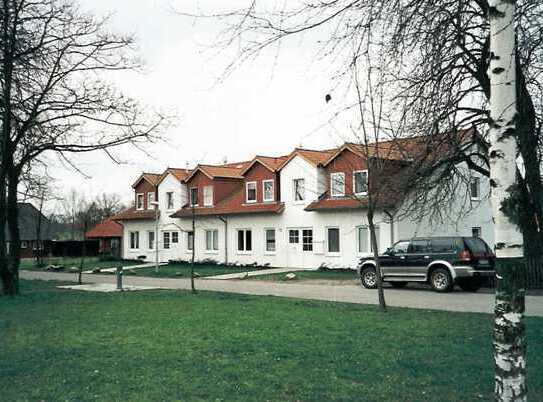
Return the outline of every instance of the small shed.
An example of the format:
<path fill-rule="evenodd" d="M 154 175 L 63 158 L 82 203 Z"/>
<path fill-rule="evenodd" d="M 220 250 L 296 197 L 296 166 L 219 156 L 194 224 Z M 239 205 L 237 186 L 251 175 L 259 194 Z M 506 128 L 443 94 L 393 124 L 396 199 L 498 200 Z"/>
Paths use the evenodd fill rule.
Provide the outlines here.
<path fill-rule="evenodd" d="M 123 226 L 118 222 L 111 219 L 108 219 L 89 230 L 86 234 L 87 239 L 99 240 L 99 254 L 109 254 L 115 257 L 120 258 L 122 254 L 121 252 L 123 231 Z"/>

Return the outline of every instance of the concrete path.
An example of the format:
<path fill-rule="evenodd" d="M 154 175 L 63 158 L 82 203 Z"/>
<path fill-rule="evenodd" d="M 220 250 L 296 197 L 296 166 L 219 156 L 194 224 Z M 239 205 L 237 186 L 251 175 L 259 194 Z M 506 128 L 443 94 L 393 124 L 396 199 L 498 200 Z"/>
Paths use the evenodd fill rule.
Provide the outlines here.
<path fill-rule="evenodd" d="M 377 291 L 364 289 L 357 285 L 321 285 L 298 283 L 278 283 L 274 282 L 245 280 L 241 281 L 233 280 L 229 281 L 206 279 L 197 279 L 196 285 L 197 289 L 202 290 L 255 295 L 270 295 L 283 297 L 365 304 L 378 304 Z M 429 290 L 408 289 L 386 289 L 385 295 L 389 306 L 464 312 L 492 313 L 494 304 L 494 294 L 457 292 L 439 294 Z M 146 286 L 165 289 L 190 289 L 190 279 L 173 279 L 125 276 L 122 280 L 124 284 L 134 286 Z M 66 281 L 76 281 L 76 275 L 67 273 L 56 273 L 21 270 L 20 277 L 24 279 L 32 279 Z M 543 317 L 543 296 L 526 296 L 527 315 Z M 88 274 L 83 276 L 83 282 L 88 283 L 116 283 L 116 277 L 109 275 Z"/>
<path fill-rule="evenodd" d="M 231 274 L 224 274 L 212 276 L 204 277 L 207 279 L 228 280 L 231 279 L 242 279 L 242 278 L 274 274 L 285 273 L 301 271 L 308 271 L 308 268 L 292 268 L 288 269 L 284 268 L 275 268 L 273 269 L 260 269 L 262 270 L 244 272 Z"/>
<path fill-rule="evenodd" d="M 124 271 L 142 268 L 154 267 L 156 263 L 152 262 L 154 263 L 145 263 L 136 265 L 132 265 L 124 266 L 123 269 Z M 110 268 L 102 268 L 101 267 L 100 272 L 112 272 L 110 273 L 116 272 L 117 267 L 112 267 Z M 94 273 L 93 272 L 92 270 L 85 270 L 87 271 L 83 271 L 83 273 L 90 274 Z M 169 264 L 166 262 L 163 262 L 158 264 L 160 266 Z"/>

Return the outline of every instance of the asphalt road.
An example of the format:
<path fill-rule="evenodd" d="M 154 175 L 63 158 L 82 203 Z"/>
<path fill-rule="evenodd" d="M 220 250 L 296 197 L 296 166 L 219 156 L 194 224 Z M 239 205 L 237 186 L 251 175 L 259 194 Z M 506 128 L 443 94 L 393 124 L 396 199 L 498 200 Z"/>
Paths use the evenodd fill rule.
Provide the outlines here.
<path fill-rule="evenodd" d="M 269 295 L 293 298 L 364 304 L 378 304 L 377 291 L 364 289 L 357 285 L 345 284 L 338 285 L 326 284 L 314 284 L 301 282 L 295 283 L 282 283 L 252 280 L 226 280 L 196 279 L 196 288 L 202 290 L 255 295 Z M 439 294 L 429 290 L 419 288 L 407 289 L 386 289 L 386 301 L 389 306 L 464 312 L 493 313 L 494 295 L 490 293 L 469 293 L 457 291 L 451 293 Z M 190 289 L 190 279 L 174 279 L 125 276 L 123 282 L 128 285 L 141 286 L 148 286 L 167 289 Z M 21 270 L 20 278 L 27 279 L 54 280 L 71 282 L 76 280 L 76 275 L 72 273 L 60 273 L 29 271 Z M 526 296 L 526 315 L 543 317 L 543 296 Z M 116 283 L 116 278 L 112 275 L 87 274 L 83 276 L 84 283 Z"/>

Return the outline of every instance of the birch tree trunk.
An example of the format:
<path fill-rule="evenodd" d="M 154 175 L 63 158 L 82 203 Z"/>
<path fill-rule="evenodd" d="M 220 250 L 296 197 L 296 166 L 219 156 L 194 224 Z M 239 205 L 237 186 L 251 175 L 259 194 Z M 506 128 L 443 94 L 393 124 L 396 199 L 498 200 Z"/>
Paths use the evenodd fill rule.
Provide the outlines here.
<path fill-rule="evenodd" d="M 516 62 L 515 58 L 516 40 L 514 21 L 516 6 L 514 0 L 490 0 L 489 5 L 489 13 L 491 44 L 489 75 L 491 84 L 490 108 L 491 112 L 490 135 L 490 171 L 492 191 L 491 197 L 495 229 L 496 257 L 496 273 L 497 281 L 495 307 L 494 340 L 495 375 L 495 400 L 500 401 L 527 401 L 526 374 L 526 348 L 524 318 L 525 296 L 525 267 L 523 259 L 523 239 L 515 224 L 509 220 L 502 210 L 502 203 L 510 197 L 510 190 L 516 182 L 516 168 L 517 146 L 515 137 L 517 113 L 516 96 Z"/>

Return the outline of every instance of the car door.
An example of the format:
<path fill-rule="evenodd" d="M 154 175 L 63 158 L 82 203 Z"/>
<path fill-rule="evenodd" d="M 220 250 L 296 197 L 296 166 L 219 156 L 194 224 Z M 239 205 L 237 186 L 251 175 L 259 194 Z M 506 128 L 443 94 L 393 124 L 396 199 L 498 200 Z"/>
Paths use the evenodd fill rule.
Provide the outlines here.
<path fill-rule="evenodd" d="M 428 239 L 413 239 L 410 244 L 406 258 L 406 265 L 407 269 L 406 271 L 410 276 L 415 277 L 424 277 L 426 274 L 426 269 L 431 260 L 430 255 L 430 243 Z"/>
<path fill-rule="evenodd" d="M 400 241 L 395 243 L 393 247 L 384 254 L 382 258 L 380 258 L 383 276 L 397 276 L 402 274 L 405 270 L 407 253 L 410 242 L 408 241 Z"/>

